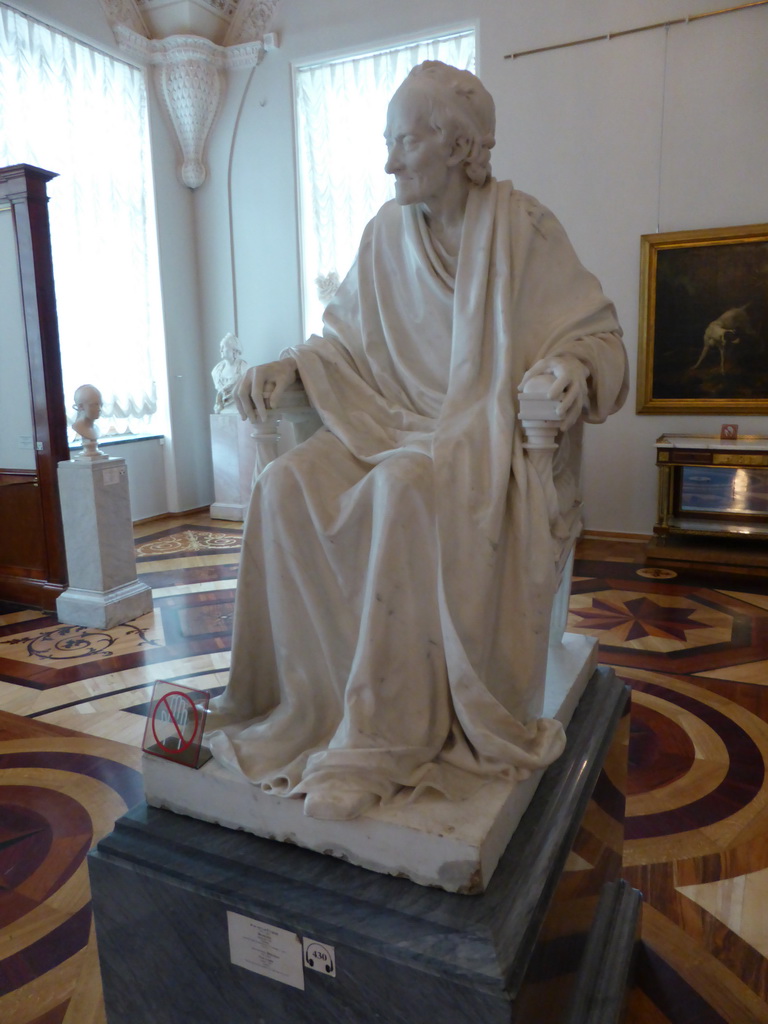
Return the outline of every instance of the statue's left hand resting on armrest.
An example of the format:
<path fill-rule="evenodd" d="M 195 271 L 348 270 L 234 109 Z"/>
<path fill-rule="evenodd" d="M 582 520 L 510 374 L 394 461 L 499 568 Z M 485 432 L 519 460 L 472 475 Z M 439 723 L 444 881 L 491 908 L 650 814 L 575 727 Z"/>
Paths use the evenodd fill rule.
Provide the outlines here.
<path fill-rule="evenodd" d="M 323 334 L 287 351 L 286 358 L 248 370 L 237 393 L 241 416 L 261 422 L 299 380 L 324 427 L 267 465 L 256 480 L 243 541 L 228 688 L 212 702 L 210 745 L 216 760 L 272 793 L 304 798 L 304 813 L 319 818 L 354 818 L 381 800 L 438 792 L 451 801 L 468 798 L 486 779 L 518 780 L 554 761 L 565 745 L 562 725 L 541 717 L 550 617 L 555 588 L 558 509 L 569 497 L 536 468 L 555 444 L 543 443 L 534 459 L 518 415 L 518 390 L 546 388 L 534 412 L 549 432 L 565 438 L 581 415 L 597 423 L 621 405 L 626 394 L 626 359 L 614 308 L 575 254 L 558 220 L 535 199 L 490 176 L 490 152 L 494 142 L 494 102 L 475 75 L 429 60 L 413 70 L 390 102 L 385 137 L 397 199 L 385 204 L 365 230 L 354 266 L 325 311 Z"/>
<path fill-rule="evenodd" d="M 568 354 L 539 360 L 524 374 L 518 390 L 522 393 L 540 392 L 542 385 L 550 384 L 545 393 L 547 398 L 558 402 L 558 417 L 561 431 L 566 432 L 578 421 L 589 405 L 588 368 L 577 358 Z"/>
<path fill-rule="evenodd" d="M 268 410 L 278 408 L 281 397 L 287 388 L 298 380 L 298 370 L 296 360 L 290 356 L 276 361 L 249 368 L 242 378 L 235 395 L 236 404 L 243 419 L 248 419 L 253 422 L 266 420 Z"/>

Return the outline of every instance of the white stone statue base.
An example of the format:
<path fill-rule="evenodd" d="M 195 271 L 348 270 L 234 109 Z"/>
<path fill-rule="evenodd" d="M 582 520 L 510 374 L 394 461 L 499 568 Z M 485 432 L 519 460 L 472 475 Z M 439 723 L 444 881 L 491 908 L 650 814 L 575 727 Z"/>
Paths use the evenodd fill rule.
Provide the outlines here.
<path fill-rule="evenodd" d="M 107 629 L 126 622 L 152 610 L 152 589 L 137 578 L 134 543 L 126 464 L 123 458 L 102 457 L 98 458 L 79 458 L 59 463 L 58 474 L 67 561 L 69 588 L 58 597 L 56 604 L 58 618 L 62 623 Z"/>
<path fill-rule="evenodd" d="M 212 414 L 210 418 L 212 454 L 214 477 L 214 502 L 210 508 L 211 518 L 235 521 L 244 521 L 251 493 L 252 481 L 257 454 L 257 445 L 253 436 L 253 425 L 236 414 Z"/>
<path fill-rule="evenodd" d="M 95 592 L 70 587 L 56 599 L 57 618 L 62 623 L 101 628 L 108 628 L 128 622 L 153 609 L 151 589 L 145 584 L 137 580 L 131 583 L 100 592 Z"/>
<path fill-rule="evenodd" d="M 244 522 L 255 476 L 276 457 L 305 440 L 321 425 L 320 418 L 310 406 L 302 388 L 295 386 L 284 394 L 280 409 L 270 411 L 265 422 L 251 423 L 234 414 L 212 414 L 210 418 L 215 501 L 210 508 L 211 518 Z"/>
<path fill-rule="evenodd" d="M 211 761 L 196 770 L 145 753 L 143 760 L 145 793 L 148 804 L 332 855 L 377 872 L 404 876 L 420 884 L 434 886 L 453 892 L 479 892 L 485 889 L 544 772 L 539 772 L 517 785 L 499 781 L 486 783 L 472 799 L 453 804 L 438 796 L 424 797 L 411 804 L 394 802 L 351 821 L 323 821 L 303 815 L 303 800 L 273 796 Z M 597 664 L 597 645 L 595 639 L 566 633 L 561 644 L 550 648 L 544 714 L 567 725 Z"/>

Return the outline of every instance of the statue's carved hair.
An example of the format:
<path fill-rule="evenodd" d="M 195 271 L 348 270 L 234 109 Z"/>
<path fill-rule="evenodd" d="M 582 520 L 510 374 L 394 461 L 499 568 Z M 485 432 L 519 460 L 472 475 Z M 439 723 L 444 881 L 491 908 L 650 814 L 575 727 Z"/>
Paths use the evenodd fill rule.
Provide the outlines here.
<path fill-rule="evenodd" d="M 470 181 L 477 185 L 483 185 L 491 176 L 490 152 L 495 144 L 495 105 L 492 97 L 477 77 L 469 71 L 459 69 L 439 61 L 428 60 L 414 67 L 403 84 L 411 81 L 427 85 L 433 103 L 431 119 L 434 128 L 446 134 L 450 133 L 466 135 L 470 142 L 470 152 L 464 163 L 464 169 Z"/>
<path fill-rule="evenodd" d="M 226 343 L 232 350 L 237 356 L 242 356 L 242 346 L 238 337 L 229 331 L 222 339 L 220 343 L 220 347 Z"/>
<path fill-rule="evenodd" d="M 79 410 L 91 401 L 95 401 L 102 402 L 102 397 L 100 391 L 94 385 L 86 384 L 78 387 L 74 394 L 74 403 L 73 408 Z"/>

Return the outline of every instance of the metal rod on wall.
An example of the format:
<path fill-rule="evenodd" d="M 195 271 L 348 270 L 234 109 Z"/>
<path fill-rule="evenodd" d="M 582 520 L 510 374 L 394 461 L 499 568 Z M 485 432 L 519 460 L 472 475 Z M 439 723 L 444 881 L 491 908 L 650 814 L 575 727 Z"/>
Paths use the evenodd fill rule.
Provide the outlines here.
<path fill-rule="evenodd" d="M 766 5 L 768 0 L 754 0 L 752 2 L 724 9 L 696 14 L 637 27 L 603 34 L 562 43 L 548 45 L 505 55 L 504 59 L 514 59 L 535 54 L 601 41 L 607 41 L 624 36 L 661 28 L 668 28 L 673 25 L 686 24 L 703 19 L 732 13 Z"/>

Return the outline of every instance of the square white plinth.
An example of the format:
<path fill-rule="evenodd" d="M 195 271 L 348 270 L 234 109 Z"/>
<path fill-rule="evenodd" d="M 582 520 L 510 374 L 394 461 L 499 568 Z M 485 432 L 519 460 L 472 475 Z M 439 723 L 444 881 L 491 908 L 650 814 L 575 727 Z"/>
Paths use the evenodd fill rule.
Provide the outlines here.
<path fill-rule="evenodd" d="M 454 892 L 479 892 L 485 889 L 544 772 L 536 773 L 523 783 L 488 782 L 472 799 L 454 804 L 438 796 L 424 797 L 411 804 L 397 802 L 377 808 L 352 821 L 323 821 L 303 815 L 303 800 L 273 796 L 211 761 L 196 770 L 147 754 L 142 757 L 146 800 L 151 805 L 329 854 L 378 872 L 404 876 L 420 884 L 435 886 Z M 547 678 L 544 714 L 567 725 L 597 663 L 597 645 L 595 639 L 567 633 L 560 647 L 551 649 Z"/>
<path fill-rule="evenodd" d="M 59 463 L 58 474 L 69 586 L 56 600 L 57 616 L 62 623 L 107 629 L 135 618 L 153 609 L 151 588 L 137 578 L 135 552 L 126 462 L 121 457 L 80 458 Z"/>
<path fill-rule="evenodd" d="M 248 507 L 257 455 L 257 443 L 253 436 L 253 428 L 249 421 L 243 421 L 238 414 L 215 414 L 210 416 L 215 500 L 211 507 L 210 512 L 212 518 L 243 522 Z"/>
<path fill-rule="evenodd" d="M 63 623 L 94 628 L 109 629 L 137 618 L 152 610 L 153 606 L 152 591 L 148 585 L 136 579 L 132 582 L 109 590 L 97 592 L 70 587 L 56 599 L 56 610 L 59 621 Z"/>

